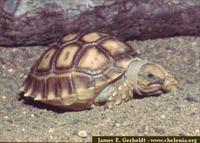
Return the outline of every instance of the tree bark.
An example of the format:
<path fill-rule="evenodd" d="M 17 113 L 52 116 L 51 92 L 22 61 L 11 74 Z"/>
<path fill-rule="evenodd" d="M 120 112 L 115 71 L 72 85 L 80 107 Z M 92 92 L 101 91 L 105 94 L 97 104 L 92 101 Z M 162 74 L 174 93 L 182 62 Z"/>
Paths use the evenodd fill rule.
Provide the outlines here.
<path fill-rule="evenodd" d="M 200 5 L 193 5 L 182 3 L 177 4 L 175 3 L 167 3 L 162 0 L 121 0 L 109 5 L 103 5 L 94 7 L 92 10 L 87 10 L 83 12 L 75 18 L 68 17 L 62 7 L 56 4 L 50 4 L 32 11 L 27 12 L 22 15 L 17 17 L 12 14 L 7 12 L 0 8 L 0 46 L 17 46 L 40 45 L 47 45 L 53 42 L 59 41 L 63 35 L 80 31 L 89 32 L 94 31 L 105 32 L 125 40 L 131 40 L 135 39 L 140 40 L 144 40 L 154 38 L 160 38 L 172 36 L 185 35 L 191 35 L 200 36 Z"/>

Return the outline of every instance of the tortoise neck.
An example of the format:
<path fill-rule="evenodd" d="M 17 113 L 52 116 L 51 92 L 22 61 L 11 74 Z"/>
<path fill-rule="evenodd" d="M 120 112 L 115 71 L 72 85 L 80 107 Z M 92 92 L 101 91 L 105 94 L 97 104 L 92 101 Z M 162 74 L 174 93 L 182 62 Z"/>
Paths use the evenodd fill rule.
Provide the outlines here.
<path fill-rule="evenodd" d="M 138 74 L 140 71 L 143 65 L 147 63 L 147 61 L 145 61 L 139 58 L 134 58 L 129 65 L 125 73 L 124 77 L 129 80 L 130 80 L 133 85 L 133 93 L 135 93 L 139 95 L 143 95 L 142 89 L 138 86 Z"/>

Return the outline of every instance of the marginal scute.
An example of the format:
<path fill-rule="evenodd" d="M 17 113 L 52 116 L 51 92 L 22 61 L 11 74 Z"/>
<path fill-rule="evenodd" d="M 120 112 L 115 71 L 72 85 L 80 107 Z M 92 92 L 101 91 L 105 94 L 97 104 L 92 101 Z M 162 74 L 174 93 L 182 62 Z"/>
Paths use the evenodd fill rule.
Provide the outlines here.
<path fill-rule="evenodd" d="M 116 79 L 118 76 L 119 78 L 119 76 L 123 71 L 118 70 L 120 69 L 116 70 L 113 68 L 112 68 L 106 72 L 105 71 L 105 75 L 111 79 Z M 121 68 L 121 70 L 122 70 L 122 69 Z"/>
<path fill-rule="evenodd" d="M 45 81 L 40 79 L 36 79 L 36 81 L 35 86 L 36 84 L 35 89 L 36 87 L 34 94 L 33 93 L 35 100 L 42 100 L 46 98 L 46 90 L 47 92 Z"/>
<path fill-rule="evenodd" d="M 76 102 L 77 100 L 77 95 L 75 94 L 71 94 L 71 96 L 62 98 L 62 101 L 65 106 L 69 106 Z"/>
<path fill-rule="evenodd" d="M 75 73 L 77 74 L 73 74 L 72 77 L 74 85 L 74 87 L 76 91 L 76 93 L 77 93 L 82 90 L 85 90 L 91 87 L 92 82 L 92 78 L 89 76 L 87 76 L 79 74 Z"/>
<path fill-rule="evenodd" d="M 23 96 L 31 96 L 34 92 L 36 84 L 36 80 L 32 78 L 32 80 L 30 80 L 29 87 L 28 87 L 25 95 Z"/>
<path fill-rule="evenodd" d="M 72 93 L 71 85 L 70 84 L 70 80 L 68 76 L 64 77 L 61 77 L 58 79 L 61 91 L 60 90 L 61 94 L 62 99 L 63 98 L 70 97 Z"/>
<path fill-rule="evenodd" d="M 96 41 L 101 38 L 100 34 L 96 33 L 91 33 L 84 35 L 82 38 L 83 41 L 88 42 L 92 42 Z"/>
<path fill-rule="evenodd" d="M 47 50 L 44 54 L 39 62 L 37 69 L 39 72 L 45 71 L 45 72 L 50 70 L 53 58 L 54 54 L 55 56 L 56 50 L 55 48 L 51 48 Z"/>
<path fill-rule="evenodd" d="M 21 92 L 25 92 L 24 96 L 29 96 L 28 91 L 31 87 L 30 86 L 33 80 L 29 74 L 22 85 L 22 87 L 20 89 Z"/>
<path fill-rule="evenodd" d="M 75 55 L 79 49 L 80 47 L 78 45 L 72 44 L 73 45 L 64 46 L 66 47 L 62 48 L 57 58 L 56 65 L 55 64 L 56 68 L 60 69 L 64 69 L 71 68 L 73 60 L 74 60 Z"/>
<path fill-rule="evenodd" d="M 39 93 L 35 96 L 37 97 L 33 97 L 35 98 L 33 99 L 37 101 L 38 99 L 38 101 L 43 100 L 45 99 L 43 98 L 41 93 Z"/>
<path fill-rule="evenodd" d="M 78 97 L 78 98 L 80 101 L 81 103 L 81 101 L 84 102 L 84 100 L 88 100 L 93 98 L 94 96 L 94 87 L 89 87 L 91 88 L 79 90 L 78 95 L 77 93 Z"/>
<path fill-rule="evenodd" d="M 110 62 L 108 58 L 99 50 L 95 47 L 90 47 L 92 48 L 87 48 L 85 52 L 81 58 L 79 63 L 78 64 L 78 68 L 87 69 L 94 71 L 99 70 L 97 69 L 102 69 L 102 70 L 106 68 L 107 65 L 109 65 L 109 61 Z"/>
<path fill-rule="evenodd" d="M 51 77 L 49 78 L 48 78 L 46 82 L 48 94 L 47 95 L 47 99 L 53 99 L 57 97 L 55 96 L 60 96 L 59 93 L 60 93 L 59 90 L 60 90 L 59 86 L 56 85 L 58 85 L 57 82 L 58 84 L 57 79 L 56 77 Z"/>
<path fill-rule="evenodd" d="M 127 68 L 130 63 L 132 58 L 131 57 L 127 57 L 127 58 L 120 59 L 116 61 L 116 66 L 126 69 L 124 68 Z"/>
<path fill-rule="evenodd" d="M 114 79 L 108 78 L 110 77 L 105 77 L 105 75 L 100 76 L 102 77 L 95 78 L 95 92 L 96 94 L 94 95 L 99 95 L 97 94 L 101 92 L 101 90 L 103 90 L 108 84 L 109 86 L 109 83 Z"/>
<path fill-rule="evenodd" d="M 108 82 L 109 79 L 107 79 L 102 76 L 101 77 L 95 78 L 95 87 L 99 87 L 99 86 L 103 85 Z"/>

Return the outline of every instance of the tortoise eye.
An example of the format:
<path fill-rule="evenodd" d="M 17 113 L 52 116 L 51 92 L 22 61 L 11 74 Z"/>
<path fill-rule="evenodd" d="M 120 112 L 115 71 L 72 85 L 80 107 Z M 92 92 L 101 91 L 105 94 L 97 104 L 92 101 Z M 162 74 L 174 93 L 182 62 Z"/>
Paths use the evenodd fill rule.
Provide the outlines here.
<path fill-rule="evenodd" d="M 165 79 L 166 78 L 161 78 L 154 75 L 150 73 L 146 75 L 144 79 L 150 82 L 149 85 L 156 84 L 158 84 L 162 85 L 164 83 Z"/>
<path fill-rule="evenodd" d="M 145 77 L 146 80 L 151 81 L 156 79 L 156 78 L 152 73 L 148 73 Z"/>

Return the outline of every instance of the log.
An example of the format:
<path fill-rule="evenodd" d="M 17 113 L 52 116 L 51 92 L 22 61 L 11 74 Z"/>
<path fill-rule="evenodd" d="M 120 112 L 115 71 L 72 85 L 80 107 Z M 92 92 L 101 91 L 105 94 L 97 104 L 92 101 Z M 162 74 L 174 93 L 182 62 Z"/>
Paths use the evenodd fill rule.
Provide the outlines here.
<path fill-rule="evenodd" d="M 62 7 L 55 3 L 46 5 L 37 9 L 29 11 L 22 15 L 16 16 L 12 13 L 10 13 L 0 8 L 0 46 L 20 46 L 47 45 L 53 42 L 59 41 L 63 35 L 80 31 L 89 32 L 96 31 L 108 33 L 125 40 L 144 40 L 148 39 L 184 35 L 189 35 L 200 36 L 200 4 L 192 5 L 188 3 L 175 3 L 165 2 L 162 0 L 121 0 L 109 5 L 104 5 L 96 6 L 83 12 L 74 18 L 68 17 Z"/>

